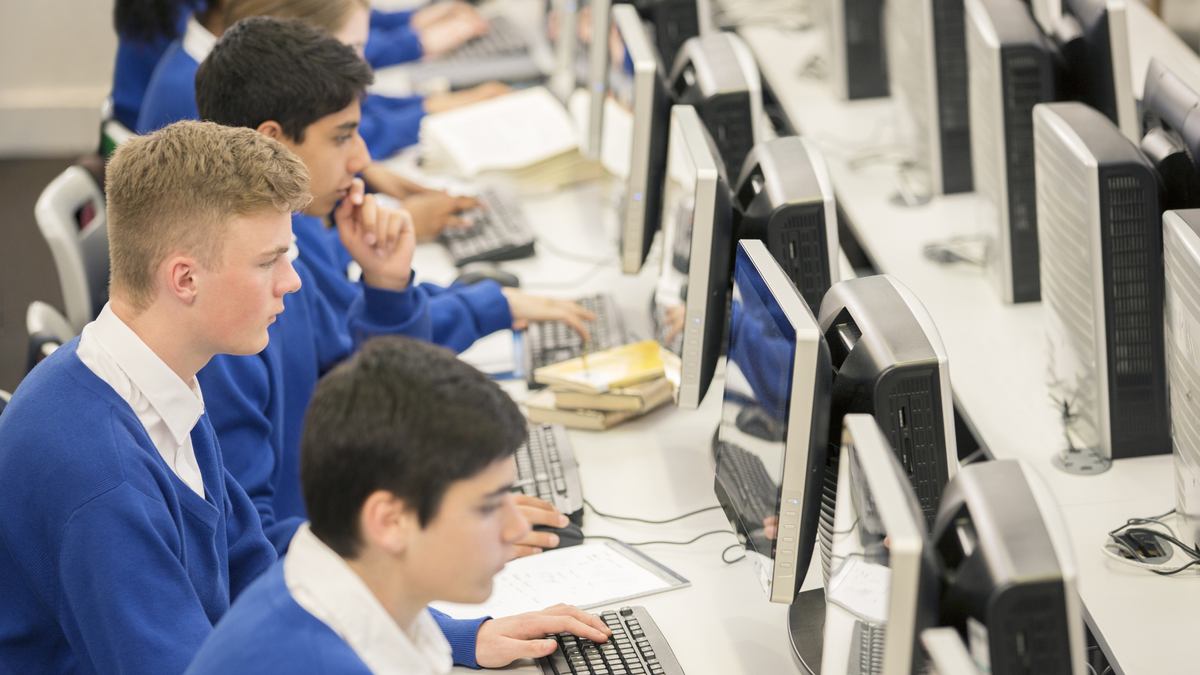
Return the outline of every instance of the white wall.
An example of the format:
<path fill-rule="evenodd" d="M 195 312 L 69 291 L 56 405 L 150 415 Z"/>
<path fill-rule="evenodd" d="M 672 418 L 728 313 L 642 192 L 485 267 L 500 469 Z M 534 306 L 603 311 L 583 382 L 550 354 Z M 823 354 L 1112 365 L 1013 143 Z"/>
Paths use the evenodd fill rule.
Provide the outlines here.
<path fill-rule="evenodd" d="M 112 0 L 0 0 L 0 157 L 66 156 L 95 150 L 98 146 L 100 107 L 109 93 L 117 40 L 112 27 Z"/>

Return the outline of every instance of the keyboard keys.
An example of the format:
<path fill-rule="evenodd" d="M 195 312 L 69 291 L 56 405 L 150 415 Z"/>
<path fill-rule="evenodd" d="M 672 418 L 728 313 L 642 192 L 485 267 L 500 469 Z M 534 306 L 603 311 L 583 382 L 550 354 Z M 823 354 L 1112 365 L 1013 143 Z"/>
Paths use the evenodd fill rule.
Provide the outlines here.
<path fill-rule="evenodd" d="M 559 648 L 551 658 L 543 660 L 543 672 L 550 674 L 546 667 L 548 663 L 558 675 L 636 675 L 682 675 L 682 670 L 655 627 L 652 631 L 655 637 L 649 638 L 638 617 L 652 625 L 644 609 L 625 607 L 618 612 L 609 610 L 598 615 L 613 633 L 609 640 L 599 644 L 564 633 L 553 636 L 559 643 Z M 640 638 L 630 637 L 635 633 L 641 634 Z"/>

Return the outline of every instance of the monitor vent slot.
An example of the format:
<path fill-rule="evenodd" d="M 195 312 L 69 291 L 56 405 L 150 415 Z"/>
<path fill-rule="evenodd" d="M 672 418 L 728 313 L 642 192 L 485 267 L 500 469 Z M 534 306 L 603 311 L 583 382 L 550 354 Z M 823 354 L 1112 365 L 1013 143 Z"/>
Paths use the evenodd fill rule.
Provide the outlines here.
<path fill-rule="evenodd" d="M 819 203 L 803 207 L 790 207 L 782 215 L 780 226 L 770 228 L 770 248 L 786 273 L 796 285 L 815 315 L 830 284 L 829 256 L 824 225 L 824 205 Z"/>
<path fill-rule="evenodd" d="M 820 549 L 824 587 L 828 587 L 831 574 L 832 558 L 832 550 L 836 505 L 838 475 L 840 459 L 840 447 L 831 443 L 827 457 L 823 480 L 818 528 L 818 541 Z M 839 420 L 837 427 L 841 428 L 842 424 Z"/>
<path fill-rule="evenodd" d="M 1048 99 L 1046 82 L 1050 74 L 1046 61 L 1039 54 L 1015 52 L 1004 59 L 1004 72 L 1005 151 L 1007 172 L 1009 229 L 1012 263 L 1013 297 L 1015 302 L 1036 301 L 1040 299 L 1039 255 L 1037 233 L 1036 190 L 1034 170 L 1033 106 Z"/>
<path fill-rule="evenodd" d="M 1092 231 L 1097 225 L 1090 220 L 1092 209 L 1088 201 L 1089 172 L 1073 154 L 1067 142 L 1048 124 L 1035 126 L 1038 229 L 1042 299 L 1047 316 L 1048 360 L 1051 394 L 1060 400 L 1073 402 L 1074 428 L 1089 445 L 1099 441 L 1095 436 L 1099 417 L 1096 332 L 1094 310 L 1094 295 L 1098 280 L 1093 278 Z"/>
<path fill-rule="evenodd" d="M 1024 642 L 1024 654 L 1019 656 L 1016 649 L 992 649 L 992 672 L 1070 673 L 1069 646 L 1066 617 L 1065 592 L 1061 581 L 1017 585 L 1000 597 L 992 608 L 989 624 L 992 644 L 1015 644 L 1019 632 Z"/>
<path fill-rule="evenodd" d="M 963 0 L 933 0 L 933 8 L 936 85 L 941 144 L 943 192 L 948 193 L 967 192 L 973 190 L 973 172 L 971 162 L 970 129 L 968 91 L 968 63 L 966 50 L 965 17 Z"/>
<path fill-rule="evenodd" d="M 1113 394 L 1109 405 L 1113 440 L 1154 435 L 1160 422 L 1158 394 L 1157 361 L 1161 357 L 1154 345 L 1158 336 L 1156 328 L 1162 325 L 1161 293 L 1155 293 L 1155 273 L 1159 268 L 1152 258 L 1159 255 L 1157 241 L 1150 229 L 1158 223 L 1157 215 L 1149 212 L 1158 203 L 1149 192 L 1152 187 L 1139 177 L 1127 174 L 1112 174 L 1105 181 L 1107 204 L 1105 216 L 1107 260 L 1111 298 L 1107 318 L 1107 331 L 1109 339 L 1110 390 Z"/>
<path fill-rule="evenodd" d="M 930 368 L 899 378 L 885 393 L 882 410 L 877 410 L 876 419 L 879 420 L 911 481 L 928 526 L 931 531 L 943 488 L 948 479 L 948 474 L 946 453 L 939 442 L 939 432 L 944 422 L 938 413 L 935 396 L 935 389 L 939 383 L 936 369 Z M 885 415 L 881 420 L 880 411 Z"/>

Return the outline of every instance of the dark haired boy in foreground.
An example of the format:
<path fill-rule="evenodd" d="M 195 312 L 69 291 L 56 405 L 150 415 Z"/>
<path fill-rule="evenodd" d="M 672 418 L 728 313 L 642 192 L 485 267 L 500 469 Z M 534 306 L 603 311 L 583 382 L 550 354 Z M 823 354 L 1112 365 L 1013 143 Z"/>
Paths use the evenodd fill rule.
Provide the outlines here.
<path fill-rule="evenodd" d="M 297 532 L 287 555 L 246 591 L 206 641 L 188 672 L 197 675 L 243 672 L 270 673 L 447 673 L 451 667 L 451 648 L 426 607 L 433 600 L 478 604 L 490 596 L 493 576 L 514 556 L 514 543 L 530 529 L 509 492 L 516 474 L 512 454 L 526 436 L 526 423 L 515 403 L 496 385 L 444 349 L 405 338 L 377 338 L 320 382 L 305 422 L 300 470 L 310 521 Z M 488 637 L 489 620 L 480 628 L 480 666 L 499 667 L 516 659 L 549 655 L 556 645 L 544 635 L 567 631 L 601 642 L 610 634 L 599 619 L 564 604 L 546 611 L 499 620 L 524 627 L 503 638 Z"/>

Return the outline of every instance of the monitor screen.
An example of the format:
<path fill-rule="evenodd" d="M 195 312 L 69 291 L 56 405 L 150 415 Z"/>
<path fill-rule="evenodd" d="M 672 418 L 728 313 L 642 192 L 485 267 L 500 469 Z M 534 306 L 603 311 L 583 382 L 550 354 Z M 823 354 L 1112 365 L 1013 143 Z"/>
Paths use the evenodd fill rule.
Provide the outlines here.
<path fill-rule="evenodd" d="M 806 304 L 761 241 L 740 242 L 735 266 L 725 390 L 715 453 L 716 476 L 714 489 L 770 600 L 791 603 L 806 574 L 815 543 L 821 485 L 825 466 L 832 370 L 828 348 Z"/>
<path fill-rule="evenodd" d="M 636 273 L 644 262 L 661 219 L 663 175 L 666 163 L 670 103 L 659 61 L 640 17 L 631 5 L 623 4 L 613 7 L 612 14 L 613 30 L 610 34 L 608 74 L 608 99 L 606 103 L 602 154 L 606 164 L 614 164 L 627 181 L 621 208 L 622 237 L 622 270 L 628 274 Z"/>
<path fill-rule="evenodd" d="M 839 464 L 847 468 L 839 473 L 834 521 L 835 531 L 831 553 L 832 573 L 826 585 L 826 613 L 821 675 L 871 673 L 877 675 L 907 675 L 921 671 L 922 651 L 918 641 L 921 631 L 936 624 L 939 574 L 922 513 L 906 473 L 872 416 L 858 414 L 846 415 Z"/>

